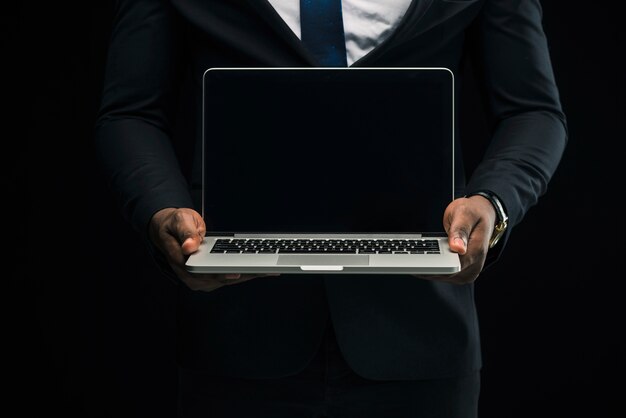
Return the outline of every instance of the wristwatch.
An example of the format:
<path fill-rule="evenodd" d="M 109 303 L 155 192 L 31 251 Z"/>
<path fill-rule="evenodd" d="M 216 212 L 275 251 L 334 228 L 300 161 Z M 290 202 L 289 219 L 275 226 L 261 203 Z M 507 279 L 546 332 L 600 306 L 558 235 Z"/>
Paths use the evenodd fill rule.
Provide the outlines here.
<path fill-rule="evenodd" d="M 489 242 L 489 248 L 493 248 L 504 234 L 508 226 L 508 217 L 504 208 L 499 198 L 493 193 L 484 189 L 479 191 L 473 192 L 465 196 L 467 198 L 476 195 L 482 196 L 490 201 L 494 208 L 496 213 L 497 219 L 494 230 Z"/>

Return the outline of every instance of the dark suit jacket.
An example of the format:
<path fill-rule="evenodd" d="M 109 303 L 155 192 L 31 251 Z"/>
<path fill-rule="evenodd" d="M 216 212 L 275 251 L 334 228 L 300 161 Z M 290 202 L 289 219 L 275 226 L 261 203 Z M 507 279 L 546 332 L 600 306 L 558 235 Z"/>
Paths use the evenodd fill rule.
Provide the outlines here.
<path fill-rule="evenodd" d="M 179 361 L 182 366 L 230 376 L 259 377 L 285 376 L 303 369 L 318 348 L 325 322 L 331 314 L 339 344 L 349 364 L 362 376 L 375 379 L 414 379 L 462 375 L 480 368 L 479 332 L 472 285 L 460 286 L 416 279 L 408 276 L 282 276 L 225 287 L 211 293 L 193 292 L 179 285 Z M 97 150 L 105 172 L 128 220 L 144 235 L 152 214 L 164 207 L 194 207 L 188 184 L 200 184 L 200 178 L 194 174 L 194 149 L 199 142 L 201 76 L 208 67 L 316 66 L 314 61 L 266 0 L 119 0 L 114 23 L 96 137 Z M 464 191 L 488 189 L 500 196 L 514 226 L 544 192 L 566 144 L 566 126 L 552 72 L 538 0 L 414 0 L 398 28 L 381 45 L 353 65 L 375 67 L 440 66 L 457 72 L 465 55 L 472 57 L 486 100 L 493 135 L 484 159 L 469 179 Z M 501 244 L 490 256 L 492 260 L 505 244 Z"/>

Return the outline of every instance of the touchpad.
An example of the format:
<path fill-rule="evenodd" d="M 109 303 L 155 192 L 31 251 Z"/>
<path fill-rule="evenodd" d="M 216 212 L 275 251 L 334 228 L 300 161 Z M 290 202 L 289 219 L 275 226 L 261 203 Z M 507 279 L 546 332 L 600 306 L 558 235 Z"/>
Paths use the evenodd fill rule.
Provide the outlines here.
<path fill-rule="evenodd" d="M 369 265 L 369 255 L 328 255 L 324 254 L 320 255 L 312 254 L 308 255 L 302 254 L 285 254 L 283 255 L 279 255 L 277 265 L 339 265 L 343 266 L 356 265 Z"/>

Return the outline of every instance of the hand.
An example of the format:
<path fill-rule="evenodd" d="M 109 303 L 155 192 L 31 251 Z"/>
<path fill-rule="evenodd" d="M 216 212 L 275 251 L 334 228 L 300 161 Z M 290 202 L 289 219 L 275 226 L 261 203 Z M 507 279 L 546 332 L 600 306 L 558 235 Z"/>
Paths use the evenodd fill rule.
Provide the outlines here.
<path fill-rule="evenodd" d="M 483 268 L 489 246 L 489 242 L 494 230 L 496 218 L 495 209 L 489 200 L 481 196 L 476 195 L 468 198 L 459 198 L 450 203 L 445 211 L 443 221 L 448 237 L 450 249 L 460 255 L 461 271 L 457 273 L 450 275 L 416 276 L 425 279 L 449 282 L 457 284 L 467 284 L 475 281 Z"/>
<path fill-rule="evenodd" d="M 226 285 L 241 283 L 256 277 L 268 275 L 258 274 L 189 274 L 185 268 L 185 263 L 188 256 L 198 250 L 206 232 L 206 227 L 203 219 L 195 210 L 186 208 L 165 208 L 154 214 L 149 224 L 149 235 L 151 240 L 164 255 L 177 276 L 192 290 L 211 291 Z"/>

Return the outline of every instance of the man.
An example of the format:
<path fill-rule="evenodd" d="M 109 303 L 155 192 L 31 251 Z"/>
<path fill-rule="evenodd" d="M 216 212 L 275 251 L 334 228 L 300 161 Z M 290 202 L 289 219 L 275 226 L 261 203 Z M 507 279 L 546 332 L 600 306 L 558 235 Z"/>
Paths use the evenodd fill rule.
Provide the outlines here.
<path fill-rule="evenodd" d="M 496 260 L 513 225 L 517 224 L 545 190 L 566 144 L 566 126 L 554 80 L 545 37 L 541 25 L 541 9 L 538 0 L 397 0 L 382 2 L 363 0 L 213 0 L 119 0 L 112 34 L 101 110 L 97 124 L 96 141 L 102 164 L 127 218 L 145 239 L 165 272 L 181 282 L 178 293 L 180 388 L 180 416 L 255 417 L 339 416 L 343 417 L 406 416 L 476 417 L 479 387 L 480 347 L 472 284 L 487 261 Z M 199 139 L 201 75 L 209 67 L 296 67 L 301 66 L 446 67 L 457 73 L 465 56 L 471 58 L 487 103 L 493 137 L 481 163 L 461 188 L 464 192 L 442 213 L 451 248 L 461 254 L 462 272 L 448 277 L 368 276 L 356 278 L 316 275 L 255 278 L 246 274 L 190 276 L 184 269 L 185 258 L 197 249 L 206 230 L 191 198 L 201 181 L 193 150 Z M 504 234 L 491 249 L 490 241 Z"/>

